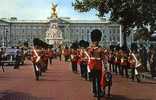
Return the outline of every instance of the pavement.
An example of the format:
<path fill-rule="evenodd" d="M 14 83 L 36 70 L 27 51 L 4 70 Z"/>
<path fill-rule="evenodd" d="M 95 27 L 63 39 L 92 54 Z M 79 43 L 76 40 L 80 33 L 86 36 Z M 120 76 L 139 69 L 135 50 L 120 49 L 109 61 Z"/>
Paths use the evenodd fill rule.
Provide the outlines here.
<path fill-rule="evenodd" d="M 156 79 L 151 77 L 153 76 L 149 73 L 151 72 L 146 72 L 142 73 L 146 79 L 149 79 L 154 80 Z"/>
<path fill-rule="evenodd" d="M 31 62 L 27 61 L 25 65 L 20 67 L 20 69 L 13 69 L 13 67 L 9 66 L 10 67 L 5 67 L 5 72 L 0 71 L 0 100 L 96 100 L 96 98 L 92 96 L 91 89 L 91 83 L 82 79 L 79 74 L 72 73 L 70 64 L 71 63 L 67 62 L 55 60 L 54 59 L 53 64 L 49 65 L 48 70 L 47 72 L 43 74 L 39 81 L 36 81 L 34 75 L 32 66 Z M 124 77 L 113 75 L 113 84 L 111 93 L 111 97 L 107 97 L 107 96 L 104 97 L 100 100 L 156 100 L 156 82 L 155 80 L 147 79 L 144 80 L 140 83 L 134 82 L 130 79 L 128 79 Z"/>

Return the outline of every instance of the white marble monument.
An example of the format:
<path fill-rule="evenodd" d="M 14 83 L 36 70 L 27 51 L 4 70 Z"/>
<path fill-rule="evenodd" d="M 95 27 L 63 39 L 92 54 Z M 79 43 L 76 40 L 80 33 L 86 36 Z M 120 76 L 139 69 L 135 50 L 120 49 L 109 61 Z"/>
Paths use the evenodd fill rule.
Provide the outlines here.
<path fill-rule="evenodd" d="M 62 36 L 62 32 L 58 25 L 58 19 L 56 9 L 57 5 L 53 4 L 52 5 L 52 12 L 50 22 L 50 26 L 46 33 L 46 42 L 51 45 L 55 45 L 53 46 L 56 47 L 62 44 L 63 37 Z"/>

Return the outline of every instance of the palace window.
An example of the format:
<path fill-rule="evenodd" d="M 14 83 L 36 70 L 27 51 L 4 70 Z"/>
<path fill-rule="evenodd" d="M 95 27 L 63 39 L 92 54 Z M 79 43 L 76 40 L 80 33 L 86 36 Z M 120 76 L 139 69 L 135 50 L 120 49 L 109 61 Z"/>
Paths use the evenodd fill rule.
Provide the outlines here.
<path fill-rule="evenodd" d="M 110 29 L 109 31 L 110 35 L 112 32 Z"/>
<path fill-rule="evenodd" d="M 82 29 L 81 32 L 84 33 L 84 29 Z"/>
<path fill-rule="evenodd" d="M 118 35 L 117 37 L 117 41 L 120 41 L 120 39 Z"/>
<path fill-rule="evenodd" d="M 105 30 L 103 30 L 103 35 L 105 32 Z"/>
<path fill-rule="evenodd" d="M 76 31 L 77 32 L 79 32 L 77 28 Z"/>
<path fill-rule="evenodd" d="M 90 33 L 89 29 L 87 29 L 87 33 Z"/>
<path fill-rule="evenodd" d="M 110 41 L 112 41 L 112 37 L 110 35 Z"/>
<path fill-rule="evenodd" d="M 117 29 L 117 33 L 120 33 L 120 31 L 121 30 Z"/>
<path fill-rule="evenodd" d="M 114 35 L 113 37 L 113 41 L 116 41 L 116 39 Z"/>

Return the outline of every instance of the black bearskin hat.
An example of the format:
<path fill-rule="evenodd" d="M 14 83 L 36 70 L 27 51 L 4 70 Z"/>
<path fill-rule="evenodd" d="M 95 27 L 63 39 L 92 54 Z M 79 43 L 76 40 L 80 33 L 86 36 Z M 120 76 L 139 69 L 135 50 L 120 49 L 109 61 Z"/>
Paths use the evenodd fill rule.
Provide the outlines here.
<path fill-rule="evenodd" d="M 80 48 L 81 47 L 85 47 L 85 41 L 84 40 L 80 40 L 79 43 Z"/>
<path fill-rule="evenodd" d="M 89 42 L 87 40 L 85 43 L 85 48 L 89 47 Z"/>
<path fill-rule="evenodd" d="M 116 45 L 115 50 L 117 50 L 117 51 L 121 49 L 123 49 L 118 45 Z"/>
<path fill-rule="evenodd" d="M 114 51 L 115 49 L 115 45 L 110 45 L 109 49 L 110 47 L 110 50 Z"/>
<path fill-rule="evenodd" d="M 42 48 L 48 48 L 49 45 L 45 42 L 38 38 L 34 38 L 33 41 L 34 46 L 36 46 Z"/>
<path fill-rule="evenodd" d="M 75 49 L 75 50 L 79 48 L 79 44 L 76 42 L 72 43 L 72 44 L 70 48 Z"/>
<path fill-rule="evenodd" d="M 87 48 L 89 46 L 89 42 L 88 41 L 80 40 L 79 45 L 81 47 Z"/>
<path fill-rule="evenodd" d="M 93 42 L 97 41 L 101 41 L 102 33 L 100 30 L 96 29 L 92 31 L 91 34 L 91 41 Z"/>

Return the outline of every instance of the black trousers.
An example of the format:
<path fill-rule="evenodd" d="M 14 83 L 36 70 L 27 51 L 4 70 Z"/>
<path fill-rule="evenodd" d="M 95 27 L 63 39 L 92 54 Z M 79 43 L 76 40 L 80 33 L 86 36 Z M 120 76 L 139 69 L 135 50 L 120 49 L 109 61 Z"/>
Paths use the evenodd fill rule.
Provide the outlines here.
<path fill-rule="evenodd" d="M 140 82 L 141 81 L 139 75 L 136 75 L 135 72 L 135 68 L 133 68 L 131 69 L 132 77 L 131 75 L 133 82 L 136 76 L 137 82 Z"/>
<path fill-rule="evenodd" d="M 94 69 L 91 71 L 91 74 L 92 74 L 92 90 L 93 90 L 93 93 L 97 95 L 97 93 L 100 93 L 101 92 L 101 87 L 100 87 L 100 79 L 101 79 L 101 74 L 100 74 L 101 73 L 100 70 L 96 70 L 96 69 Z M 96 87 L 96 81 L 98 82 L 97 87 Z M 98 88 L 99 89 L 99 91 L 96 90 L 96 88 Z M 97 80 L 96 80 L 97 79 Z"/>
<path fill-rule="evenodd" d="M 49 60 L 50 64 L 52 64 L 52 61 L 53 57 L 50 57 Z"/>
<path fill-rule="evenodd" d="M 114 73 L 115 71 L 115 69 L 116 65 L 114 64 L 112 64 L 112 69 Z"/>
<path fill-rule="evenodd" d="M 87 81 L 87 64 L 85 62 L 81 62 L 80 65 L 81 77 L 84 77 Z"/>
<path fill-rule="evenodd" d="M 113 66 L 113 65 L 110 61 L 109 63 L 109 67 L 111 72 L 112 72 Z"/>
<path fill-rule="evenodd" d="M 44 72 L 46 72 L 48 68 L 48 60 L 44 62 L 43 62 L 41 67 L 41 71 Z"/>
<path fill-rule="evenodd" d="M 125 70 L 125 74 L 126 78 L 129 78 L 128 71 L 129 67 L 128 69 L 128 66 L 125 66 L 124 68 Z"/>
<path fill-rule="evenodd" d="M 155 63 L 151 63 L 150 65 L 151 71 L 150 70 L 152 77 L 156 77 L 156 67 L 155 69 L 156 65 Z"/>
<path fill-rule="evenodd" d="M 118 70 L 119 68 L 118 64 L 115 64 L 115 70 L 116 76 L 118 74 Z"/>
<path fill-rule="evenodd" d="M 73 62 L 72 63 L 72 70 L 73 72 L 77 72 L 77 64 Z"/>
<path fill-rule="evenodd" d="M 48 58 L 45 62 L 45 70 L 48 70 Z"/>
<path fill-rule="evenodd" d="M 21 60 L 16 60 L 15 63 L 14 69 L 18 69 L 20 65 Z"/>
<path fill-rule="evenodd" d="M 123 71 L 123 65 L 122 67 L 119 63 L 118 66 L 119 74 L 123 76 L 125 74 L 121 71 Z"/>
<path fill-rule="evenodd" d="M 39 63 L 35 63 L 33 64 L 34 70 L 34 72 L 36 80 L 39 80 L 39 78 L 41 71 L 40 72 L 41 65 Z"/>

